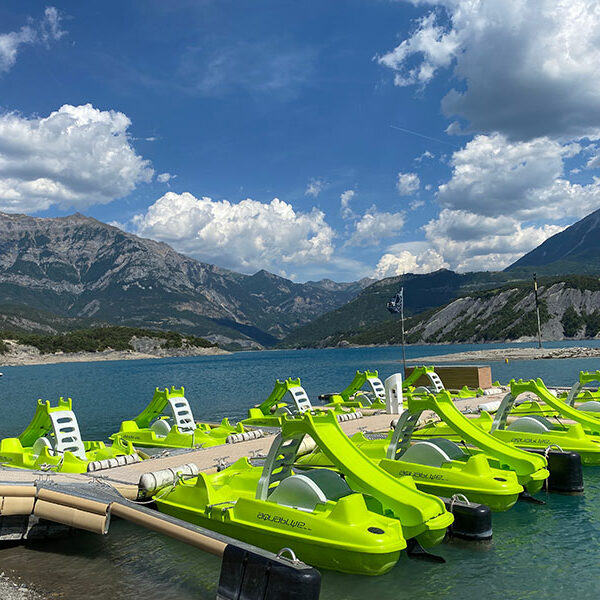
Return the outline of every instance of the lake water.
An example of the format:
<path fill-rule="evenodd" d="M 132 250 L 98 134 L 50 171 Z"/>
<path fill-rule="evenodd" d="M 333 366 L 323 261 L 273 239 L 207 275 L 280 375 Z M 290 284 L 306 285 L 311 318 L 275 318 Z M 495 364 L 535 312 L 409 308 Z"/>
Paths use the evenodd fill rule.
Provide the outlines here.
<path fill-rule="evenodd" d="M 59 395 L 72 397 L 84 439 L 104 439 L 119 428 L 120 421 L 134 416 L 147 404 L 155 387 L 183 386 L 197 420 L 217 420 L 224 416 L 244 418 L 248 407 L 263 400 L 270 393 L 275 378 L 300 377 L 310 397 L 347 386 L 356 369 L 378 369 L 382 379 L 401 369 L 399 347 L 279 351 L 162 360 L 79 363 L 1 368 L 5 376 L 0 379 L 1 437 L 15 436 L 29 423 L 37 397 L 54 401 Z M 444 544 L 434 550 L 448 561 L 440 566 L 402 558 L 393 571 L 377 579 L 323 572 L 323 599 L 361 599 L 376 594 L 379 600 L 403 598 L 525 598 L 564 599 L 567 594 L 578 598 L 593 597 L 600 574 L 600 562 L 594 558 L 600 552 L 600 469 L 585 468 L 585 496 L 548 495 L 545 507 L 521 503 L 506 513 L 494 515 L 494 538 L 491 544 L 475 545 L 455 542 Z M 125 597 L 131 595 L 151 600 L 182 600 L 213 599 L 220 561 L 177 542 L 117 520 L 106 537 L 83 533 L 69 539 L 0 549 L 0 567 L 63 599 Z M 542 377 L 548 385 L 571 385 L 580 370 L 596 370 L 600 365 L 597 359 L 491 362 L 493 379 Z M 407 347 L 407 358 L 484 348 L 483 346 L 413 346 Z M 546 344 L 546 348 L 571 345 L 600 346 L 600 341 Z M 499 344 L 484 347 L 507 347 Z"/>

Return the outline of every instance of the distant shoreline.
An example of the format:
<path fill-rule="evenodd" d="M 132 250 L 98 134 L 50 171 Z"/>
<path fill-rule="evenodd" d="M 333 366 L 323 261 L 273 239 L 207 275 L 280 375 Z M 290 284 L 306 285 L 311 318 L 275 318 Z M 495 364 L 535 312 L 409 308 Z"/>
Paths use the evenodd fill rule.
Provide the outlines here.
<path fill-rule="evenodd" d="M 108 350 L 100 352 L 83 352 L 65 353 L 43 354 L 33 348 L 0 354 L 0 368 L 10 366 L 23 366 L 64 363 L 132 360 L 140 360 L 197 356 L 226 355 L 231 353 L 217 347 L 203 348 L 197 348 L 187 348 L 181 352 L 175 349 L 171 351 L 163 350 L 152 354 L 130 350 L 117 351 L 113 350 Z"/>
<path fill-rule="evenodd" d="M 433 364 L 437 362 L 465 362 L 519 360 L 558 359 L 595 358 L 600 357 L 600 348 L 582 347 L 546 348 L 511 348 L 480 350 L 413 358 L 406 360 L 411 363 Z"/>

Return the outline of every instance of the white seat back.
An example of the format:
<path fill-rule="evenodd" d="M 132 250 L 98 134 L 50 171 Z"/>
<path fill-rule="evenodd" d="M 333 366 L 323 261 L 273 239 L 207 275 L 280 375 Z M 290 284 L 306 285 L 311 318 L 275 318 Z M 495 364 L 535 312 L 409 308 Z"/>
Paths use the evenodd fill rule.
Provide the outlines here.
<path fill-rule="evenodd" d="M 53 451 L 52 445 L 50 441 L 47 437 L 39 437 L 34 443 L 32 448 L 34 455 L 39 456 L 45 447 L 52 455 Z"/>
<path fill-rule="evenodd" d="M 327 498 L 324 493 L 317 484 L 308 477 L 304 475 L 293 475 L 283 479 L 268 497 L 269 501 L 282 505 L 312 512 L 318 504 L 327 503 Z"/>
<path fill-rule="evenodd" d="M 529 433 L 545 433 L 551 430 L 544 422 L 539 419 L 529 416 L 525 416 L 518 419 L 507 426 L 507 430 Z"/>
<path fill-rule="evenodd" d="M 55 441 L 54 450 L 59 453 L 63 453 L 69 451 L 82 460 L 87 460 L 77 420 L 73 411 L 67 410 L 62 411 L 56 411 L 48 413 L 52 423 Z"/>
<path fill-rule="evenodd" d="M 599 402 L 595 400 L 591 400 L 589 401 L 583 402 L 581 405 L 577 406 L 577 409 L 582 411 L 595 412 L 600 412 L 600 402 Z"/>
<path fill-rule="evenodd" d="M 416 443 L 408 448 L 400 457 L 399 460 L 407 462 L 435 467 L 440 467 L 445 463 L 451 462 L 450 457 L 438 446 L 430 442 L 424 441 Z"/>
<path fill-rule="evenodd" d="M 192 433 L 195 429 L 195 423 L 193 415 L 187 399 L 184 397 L 173 397 L 168 399 L 169 404 L 172 412 L 174 423 L 178 428 L 181 433 Z"/>
<path fill-rule="evenodd" d="M 347 482 L 337 473 L 329 469 L 322 468 L 305 471 L 302 474 L 310 479 L 317 484 L 320 489 L 328 500 L 336 501 L 343 497 L 353 493 Z"/>
<path fill-rule="evenodd" d="M 171 427 L 169 423 L 164 419 L 158 419 L 153 422 L 150 428 L 158 437 L 166 437 L 170 431 Z"/>

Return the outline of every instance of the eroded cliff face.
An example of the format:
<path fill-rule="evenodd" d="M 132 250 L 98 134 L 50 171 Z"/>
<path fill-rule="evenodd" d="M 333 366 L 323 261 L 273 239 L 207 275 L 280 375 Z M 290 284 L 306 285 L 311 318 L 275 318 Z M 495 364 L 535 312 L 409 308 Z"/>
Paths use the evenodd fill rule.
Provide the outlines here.
<path fill-rule="evenodd" d="M 490 292 L 459 298 L 429 316 L 412 324 L 406 333 L 412 343 L 467 342 L 497 341 L 534 339 L 537 334 L 534 294 L 532 290 L 522 287 Z M 547 287 L 541 286 L 539 292 L 542 337 L 549 340 L 574 339 L 599 336 L 600 332 L 600 290 L 579 289 L 561 281 Z"/>
<path fill-rule="evenodd" d="M 244 346 L 259 347 L 271 345 L 293 328 L 343 304 L 355 295 L 367 283 L 337 284 L 328 281 L 297 284 L 264 270 L 249 276 L 198 261 L 178 253 L 166 244 L 144 239 L 80 214 L 59 218 L 41 218 L 0 213 L 0 305 L 27 308 L 24 312 L 42 310 L 66 319 L 90 319 L 118 324 L 177 329 L 224 342 L 237 342 Z M 31 314 L 22 314 L 22 323 L 32 319 Z"/>

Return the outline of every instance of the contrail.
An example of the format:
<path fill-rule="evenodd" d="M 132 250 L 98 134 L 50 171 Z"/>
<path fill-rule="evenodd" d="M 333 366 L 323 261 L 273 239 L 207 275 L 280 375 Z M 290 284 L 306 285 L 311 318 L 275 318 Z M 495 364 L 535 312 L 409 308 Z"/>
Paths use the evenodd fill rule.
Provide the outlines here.
<path fill-rule="evenodd" d="M 457 145 L 435 138 L 424 135 L 417 132 L 406 129 L 390 124 L 389 127 L 396 130 L 417 136 L 425 139 L 443 144 L 448 145 L 455 148 L 460 148 Z"/>

